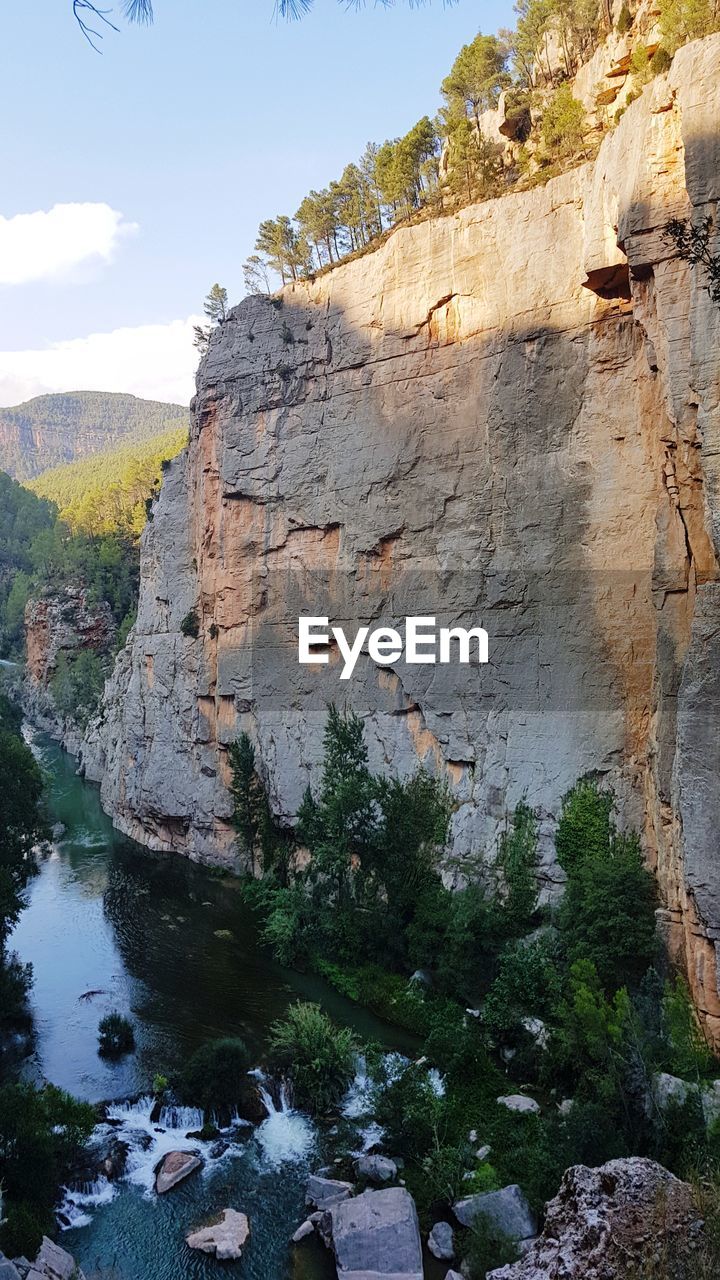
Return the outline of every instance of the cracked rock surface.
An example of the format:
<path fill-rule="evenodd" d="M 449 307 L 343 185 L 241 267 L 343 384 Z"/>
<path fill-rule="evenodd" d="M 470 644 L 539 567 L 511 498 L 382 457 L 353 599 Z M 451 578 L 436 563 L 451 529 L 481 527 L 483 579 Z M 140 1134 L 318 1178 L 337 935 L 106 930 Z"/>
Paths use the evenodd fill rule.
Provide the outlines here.
<path fill-rule="evenodd" d="M 199 372 L 189 450 L 172 464 L 144 538 L 138 621 L 116 665 L 100 721 L 90 730 L 83 753 L 87 775 L 101 780 L 103 803 L 121 829 L 154 848 L 175 850 L 194 859 L 237 866 L 228 792 L 227 744 L 243 729 L 252 735 L 274 813 L 290 824 L 320 759 L 326 702 L 349 700 L 365 720 L 371 768 L 408 774 L 421 764 L 446 776 L 457 798 L 448 878 L 495 857 L 498 832 L 521 796 L 540 811 L 542 895 L 556 896 L 562 877 L 553 857 L 552 832 L 562 796 L 584 772 L 597 772 L 617 789 L 621 822 L 639 826 L 664 899 L 663 923 L 673 955 L 685 960 L 695 998 L 715 1039 L 720 1039 L 716 941 L 720 936 L 720 787 L 720 597 L 716 558 L 720 535 L 720 318 L 698 274 L 673 257 L 661 234 L 669 216 L 714 215 L 720 190 L 720 35 L 679 49 L 668 74 L 655 78 L 604 141 L 596 160 L 538 187 L 399 229 L 378 250 L 271 298 L 247 298 L 216 332 Z M 486 626 L 491 657 L 488 666 L 381 665 L 363 653 L 350 683 L 340 682 L 337 645 L 328 645 L 326 666 L 298 665 L 297 618 L 303 614 L 327 616 L 347 627 L 400 625 L 408 615 L 434 615 L 439 625 Z M 192 610 L 200 620 L 197 639 L 182 630 Z"/>

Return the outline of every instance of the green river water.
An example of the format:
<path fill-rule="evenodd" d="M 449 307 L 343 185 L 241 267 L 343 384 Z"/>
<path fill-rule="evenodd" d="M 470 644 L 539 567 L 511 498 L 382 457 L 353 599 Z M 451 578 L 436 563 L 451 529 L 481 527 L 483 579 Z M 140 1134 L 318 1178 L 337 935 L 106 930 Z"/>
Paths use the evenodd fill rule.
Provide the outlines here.
<path fill-rule="evenodd" d="M 176 856 L 150 855 L 115 832 L 101 808 L 97 790 L 75 774 L 75 761 L 48 737 L 34 734 L 31 741 L 46 775 L 50 817 L 66 827 L 29 888 L 28 903 L 10 944 L 33 968 L 32 1002 L 37 1032 L 36 1073 L 88 1101 L 115 1099 L 115 1133 L 130 1144 L 128 1171 L 122 1182 L 71 1188 L 65 1210 L 71 1225 L 60 1238 L 89 1276 L 113 1280 L 171 1280 L 228 1277 L 228 1268 L 186 1248 L 185 1233 L 228 1205 L 247 1212 L 251 1222 L 251 1239 L 241 1262 L 231 1267 L 238 1280 L 322 1280 L 335 1274 L 326 1253 L 314 1243 L 290 1250 L 287 1240 L 303 1217 L 304 1188 L 308 1171 L 323 1161 L 323 1141 L 306 1117 L 280 1107 L 258 1130 L 239 1129 L 228 1135 L 229 1151 L 214 1160 L 203 1146 L 204 1168 L 171 1193 L 159 1198 L 152 1192 L 153 1170 L 164 1150 L 198 1147 L 185 1133 L 198 1127 L 198 1115 L 167 1111 L 157 1126 L 149 1122 L 149 1101 L 136 1098 L 148 1090 L 154 1072 L 170 1073 L 198 1044 L 217 1036 L 242 1036 L 261 1064 L 269 1026 L 297 998 L 317 1000 L 339 1022 L 353 1026 L 361 1036 L 405 1052 L 415 1048 L 408 1038 L 339 996 L 319 979 L 280 968 L 259 944 L 255 922 L 242 901 L 236 882 L 218 878 Z M 136 1030 L 137 1052 L 112 1065 L 97 1055 L 97 1025 L 111 1008 L 130 1015 Z M 369 1139 L 358 1127 L 358 1150 Z"/>

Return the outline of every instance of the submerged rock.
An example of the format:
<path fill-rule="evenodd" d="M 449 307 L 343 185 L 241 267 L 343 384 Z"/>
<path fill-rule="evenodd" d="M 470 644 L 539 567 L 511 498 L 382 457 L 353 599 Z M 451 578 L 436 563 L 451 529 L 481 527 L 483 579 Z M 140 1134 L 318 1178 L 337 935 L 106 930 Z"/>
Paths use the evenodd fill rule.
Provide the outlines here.
<path fill-rule="evenodd" d="M 125 1171 L 130 1147 L 127 1142 L 114 1136 L 110 1140 L 106 1151 L 101 1160 L 99 1172 L 111 1182 L 122 1177 Z"/>
<path fill-rule="evenodd" d="M 654 1273 L 654 1261 L 687 1255 L 703 1226 L 693 1203 L 691 1188 L 652 1160 L 638 1157 L 613 1160 L 594 1170 L 581 1165 L 566 1170 L 557 1196 L 547 1205 L 544 1230 L 519 1261 L 491 1272 L 487 1280 L 542 1280 L 561 1273 L 563 1280 L 625 1280 L 629 1275 Z"/>
<path fill-rule="evenodd" d="M 410 1195 L 402 1186 L 380 1190 L 369 1191 L 335 1205 L 331 1210 L 333 1247 L 335 1252 L 339 1280 L 423 1280 L 422 1249 L 416 1207 Z"/>
<path fill-rule="evenodd" d="M 291 1243 L 296 1244 L 314 1233 L 315 1229 L 315 1225 L 310 1219 L 306 1219 L 297 1229 L 291 1238 Z"/>
<path fill-rule="evenodd" d="M 439 1221 L 432 1228 L 428 1236 L 428 1249 L 436 1259 L 449 1261 L 453 1259 L 455 1254 L 453 1230 L 449 1222 Z"/>
<path fill-rule="evenodd" d="M 537 1234 L 537 1222 L 524 1195 L 519 1186 L 512 1184 L 496 1191 L 476 1194 L 456 1202 L 453 1206 L 453 1212 L 460 1223 L 466 1227 L 471 1227 L 479 1217 L 484 1218 L 505 1235 L 512 1239 L 520 1241 L 532 1238 Z"/>
<path fill-rule="evenodd" d="M 164 1194 L 195 1171 L 201 1167 L 202 1161 L 198 1155 L 187 1151 L 173 1151 L 164 1156 L 156 1172 L 155 1188 L 158 1194 Z"/>
<path fill-rule="evenodd" d="M 186 1236 L 186 1242 L 189 1247 L 208 1254 L 214 1254 L 218 1260 L 231 1261 L 241 1258 L 243 1248 L 250 1234 L 250 1224 L 246 1214 L 227 1207 L 219 1220 Z"/>

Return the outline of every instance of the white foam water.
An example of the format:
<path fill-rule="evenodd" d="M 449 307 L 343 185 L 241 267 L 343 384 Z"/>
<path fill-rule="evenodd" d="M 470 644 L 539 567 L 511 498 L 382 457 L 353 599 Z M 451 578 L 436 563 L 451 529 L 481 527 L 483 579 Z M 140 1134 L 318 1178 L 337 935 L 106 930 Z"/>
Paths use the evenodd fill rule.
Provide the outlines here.
<path fill-rule="evenodd" d="M 117 1194 L 117 1187 L 105 1177 L 100 1177 L 92 1182 L 86 1183 L 79 1187 L 63 1188 L 63 1199 L 58 1212 L 58 1219 L 63 1230 L 85 1226 L 92 1222 L 92 1214 L 88 1211 L 110 1202 Z"/>
<path fill-rule="evenodd" d="M 259 1092 L 268 1114 L 257 1130 L 255 1135 L 263 1156 L 270 1165 L 276 1168 L 285 1163 L 295 1163 L 303 1161 L 309 1154 L 315 1143 L 315 1131 L 309 1117 L 294 1109 L 290 1104 L 285 1083 L 279 1085 L 280 1107 L 276 1105 L 271 1093 L 263 1083 L 259 1082 Z"/>
<path fill-rule="evenodd" d="M 162 1107 L 156 1121 L 152 1118 L 156 1108 L 156 1099 L 148 1093 L 136 1100 L 112 1103 L 107 1108 L 106 1121 L 97 1126 L 93 1137 L 101 1143 L 112 1135 L 128 1145 L 128 1158 L 121 1180 L 138 1187 L 148 1199 L 155 1194 L 156 1169 L 165 1155 L 172 1151 L 196 1151 L 204 1157 L 203 1171 L 207 1176 L 217 1165 L 217 1160 L 238 1157 L 248 1151 L 247 1144 L 238 1136 L 238 1131 L 253 1128 L 238 1116 L 221 1132 L 228 1145 L 220 1157 L 209 1156 L 213 1141 L 189 1136 L 204 1128 L 205 1114 L 201 1109 L 170 1104 Z M 285 1084 L 280 1085 L 277 1106 L 261 1072 L 254 1071 L 268 1116 L 254 1132 L 256 1158 L 276 1169 L 285 1164 L 303 1162 L 315 1145 L 315 1130 L 309 1118 L 292 1108 Z M 91 1210 L 109 1202 L 118 1191 L 118 1185 L 100 1177 L 96 1182 L 77 1189 L 66 1189 L 58 1220 L 63 1229 L 88 1225 L 92 1220 Z"/>

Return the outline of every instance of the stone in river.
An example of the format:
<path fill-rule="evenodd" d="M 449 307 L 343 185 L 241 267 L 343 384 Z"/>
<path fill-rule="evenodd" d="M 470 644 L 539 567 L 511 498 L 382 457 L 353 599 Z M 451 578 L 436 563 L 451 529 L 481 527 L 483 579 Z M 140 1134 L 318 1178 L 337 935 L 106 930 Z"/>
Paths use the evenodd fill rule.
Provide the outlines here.
<path fill-rule="evenodd" d="M 158 1194 L 163 1194 L 183 1180 L 196 1170 L 201 1167 L 202 1161 L 196 1154 L 186 1151 L 174 1151 L 167 1154 L 160 1163 L 156 1173 L 156 1190 Z"/>
<path fill-rule="evenodd" d="M 241 1258 L 243 1248 L 250 1234 L 250 1227 L 247 1215 L 231 1208 L 226 1208 L 218 1221 L 189 1234 L 186 1238 L 186 1242 L 189 1247 L 210 1254 L 214 1254 L 219 1261 L 232 1261 Z"/>

